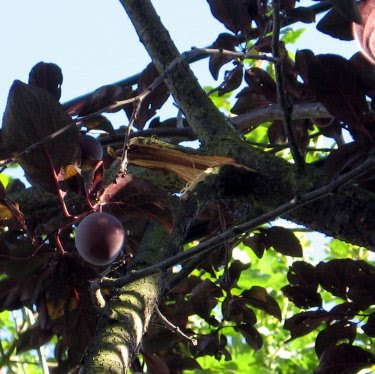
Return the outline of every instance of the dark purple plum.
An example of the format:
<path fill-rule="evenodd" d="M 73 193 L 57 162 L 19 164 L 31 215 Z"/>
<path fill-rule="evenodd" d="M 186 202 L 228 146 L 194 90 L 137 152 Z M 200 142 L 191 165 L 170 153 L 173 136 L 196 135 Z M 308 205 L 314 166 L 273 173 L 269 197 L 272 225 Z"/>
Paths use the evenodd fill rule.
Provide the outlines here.
<path fill-rule="evenodd" d="M 87 160 L 91 160 L 96 161 L 102 160 L 103 156 L 103 149 L 101 144 L 98 140 L 91 136 L 87 135 L 81 134 L 79 138 L 79 141 L 81 149 L 82 159 L 83 161 Z"/>
<path fill-rule="evenodd" d="M 75 242 L 77 250 L 84 260 L 93 265 L 106 265 L 114 261 L 120 252 L 124 243 L 125 235 L 123 227 L 120 221 L 111 214 L 98 212 L 94 212 L 83 219 L 79 224 L 76 233 Z"/>

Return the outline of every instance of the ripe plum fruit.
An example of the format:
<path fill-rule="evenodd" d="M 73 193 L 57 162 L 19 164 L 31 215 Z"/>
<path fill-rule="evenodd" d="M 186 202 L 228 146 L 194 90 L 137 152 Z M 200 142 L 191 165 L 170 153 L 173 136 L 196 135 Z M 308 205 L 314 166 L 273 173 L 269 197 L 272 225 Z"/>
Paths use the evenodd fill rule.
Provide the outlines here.
<path fill-rule="evenodd" d="M 75 240 L 76 248 L 83 259 L 93 265 L 106 265 L 114 261 L 120 252 L 124 242 L 125 234 L 122 224 L 117 218 L 110 214 L 99 212 L 94 212 L 83 219 L 79 224 L 77 228 Z"/>
<path fill-rule="evenodd" d="M 83 134 L 81 134 L 79 138 L 80 147 L 81 147 L 82 160 L 90 160 L 97 161 L 102 160 L 103 156 L 103 149 L 101 144 L 98 140 L 91 136 Z"/>

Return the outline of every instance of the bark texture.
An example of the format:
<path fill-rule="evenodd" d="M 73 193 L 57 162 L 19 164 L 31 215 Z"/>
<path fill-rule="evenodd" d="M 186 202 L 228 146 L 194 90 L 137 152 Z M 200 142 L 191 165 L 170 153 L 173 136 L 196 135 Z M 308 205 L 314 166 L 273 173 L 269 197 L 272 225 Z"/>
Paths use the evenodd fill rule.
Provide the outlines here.
<path fill-rule="evenodd" d="M 158 273 L 131 283 L 113 291 L 101 313 L 95 339 L 86 358 L 84 370 L 85 373 L 124 373 L 129 367 L 132 358 L 141 342 L 143 335 L 146 331 L 155 307 L 163 290 L 164 273 Z M 193 197 L 183 204 L 175 205 L 175 224 L 173 232 L 170 236 L 160 224 L 150 223 L 145 232 L 135 258 L 134 265 L 130 271 L 150 265 L 175 254 L 181 249 L 185 234 L 204 204 L 203 199 L 198 207 L 198 201 Z M 206 192 L 200 195 L 208 195 Z"/>
<path fill-rule="evenodd" d="M 160 275 L 154 275 L 147 278 L 142 279 L 132 283 L 123 288 L 120 292 L 109 301 L 104 313 L 98 324 L 96 336 L 96 341 L 88 355 L 87 360 L 87 365 L 85 369 L 87 373 L 123 373 L 125 369 L 129 367 L 131 358 L 141 341 L 143 335 L 146 330 L 153 312 L 154 307 L 158 300 L 160 287 Z"/>

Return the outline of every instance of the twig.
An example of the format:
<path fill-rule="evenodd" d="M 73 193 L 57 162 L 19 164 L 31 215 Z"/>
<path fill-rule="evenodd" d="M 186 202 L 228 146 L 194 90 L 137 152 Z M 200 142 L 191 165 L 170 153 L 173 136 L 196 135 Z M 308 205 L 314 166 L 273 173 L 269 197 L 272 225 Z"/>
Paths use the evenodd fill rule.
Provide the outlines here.
<path fill-rule="evenodd" d="M 181 54 L 172 61 L 166 68 L 162 75 L 160 75 L 151 83 L 147 89 L 138 95 L 132 98 L 118 101 L 94 113 L 91 113 L 85 116 L 78 118 L 77 121 L 83 121 L 91 118 L 101 114 L 105 112 L 110 112 L 120 109 L 126 105 L 133 103 L 137 103 L 141 102 L 158 87 L 171 72 L 178 64 L 184 61 L 188 62 L 195 58 L 198 55 L 202 53 L 199 49 L 195 48 L 190 51 L 185 52 Z"/>
<path fill-rule="evenodd" d="M 299 171 L 302 171 L 304 167 L 304 161 L 298 147 L 291 125 L 291 121 L 293 109 L 293 105 L 291 97 L 286 91 L 284 69 L 284 58 L 280 58 L 279 40 L 281 27 L 280 12 L 280 0 L 273 0 L 273 20 L 272 43 L 272 52 L 274 58 L 279 59 L 275 66 L 276 83 L 278 102 L 283 110 L 284 114 L 283 119 L 284 130 L 290 146 L 291 153 Z"/>
<path fill-rule="evenodd" d="M 274 104 L 269 106 L 253 110 L 228 119 L 230 123 L 243 132 L 253 128 L 262 123 L 278 120 L 282 119 L 283 111 L 279 104 Z M 196 140 L 197 137 L 193 130 L 189 127 L 183 128 L 155 128 L 137 131 L 130 134 L 130 138 L 137 137 L 147 137 L 151 136 L 164 137 L 171 137 L 186 138 L 186 140 Z M 331 114 L 326 109 L 321 103 L 314 103 L 298 104 L 294 106 L 294 110 L 292 114 L 292 119 L 325 118 L 332 118 Z M 102 145 L 108 145 L 116 141 L 122 141 L 124 136 L 124 130 L 119 130 L 112 134 L 98 138 Z"/>
<path fill-rule="evenodd" d="M 155 309 L 154 309 L 156 313 L 160 319 L 168 329 L 174 332 L 179 335 L 190 343 L 195 346 L 197 345 L 197 340 L 190 337 L 181 331 L 179 327 L 171 323 L 160 311 L 157 305 L 155 305 Z"/>
<path fill-rule="evenodd" d="M 273 104 L 266 107 L 260 108 L 232 117 L 228 118 L 229 122 L 242 132 L 246 131 L 253 128 L 262 123 L 278 120 L 282 119 L 283 111 L 279 104 Z M 130 138 L 137 137 L 147 137 L 151 136 L 164 137 L 172 137 L 185 138 L 188 140 L 196 140 L 197 137 L 193 130 L 189 127 L 183 128 L 155 128 L 137 131 L 130 134 Z M 317 102 L 316 103 L 296 104 L 292 114 L 292 119 L 332 118 L 332 116 L 321 103 Z M 116 141 L 122 141 L 124 136 L 124 130 L 119 130 L 114 133 L 98 139 L 102 145 L 108 145 Z"/>
<path fill-rule="evenodd" d="M 211 238 L 188 250 L 162 261 L 157 264 L 148 267 L 138 271 L 133 271 L 123 277 L 116 279 L 104 279 L 102 284 L 105 287 L 122 287 L 126 284 L 164 270 L 181 262 L 200 254 L 207 254 L 225 242 L 245 232 L 248 232 L 267 222 L 271 221 L 296 209 L 314 201 L 329 195 L 336 189 L 342 187 L 349 182 L 367 172 L 375 165 L 375 156 L 371 154 L 365 162 L 356 168 L 341 176 L 324 186 L 313 191 L 296 198 L 289 202 L 282 205 L 277 208 L 243 224 L 235 226 Z"/>
<path fill-rule="evenodd" d="M 55 185 L 56 189 L 56 193 L 57 195 L 62 208 L 63 213 L 66 218 L 72 219 L 73 217 L 69 212 L 64 200 L 64 196 L 59 184 L 58 178 L 52 158 L 48 150 L 45 145 L 44 143 L 43 145 L 43 149 L 46 156 L 48 160 L 52 175 Z"/>
<path fill-rule="evenodd" d="M 104 112 L 111 112 L 120 109 L 126 105 L 144 100 L 145 98 L 157 88 L 178 64 L 184 61 L 190 63 L 198 58 L 197 56 L 224 55 L 243 60 L 244 59 L 249 59 L 264 60 L 277 63 L 278 59 L 264 54 L 260 55 L 254 55 L 250 53 L 244 53 L 221 49 L 205 48 L 198 48 L 194 47 L 189 51 L 185 51 L 171 62 L 166 68 L 163 74 L 156 78 L 153 83 L 149 86 L 147 90 L 132 98 L 124 100 L 118 101 L 98 111 L 79 118 L 78 121 L 86 120 L 99 115 Z"/>
<path fill-rule="evenodd" d="M 196 140 L 197 137 L 192 129 L 188 127 L 182 128 L 153 128 L 145 130 L 141 130 L 136 132 L 131 133 L 129 136 L 130 138 L 137 137 L 148 137 L 155 136 L 161 138 L 169 137 L 174 138 L 181 138 L 185 140 Z M 121 131 L 115 132 L 112 136 L 112 134 L 107 136 L 98 138 L 98 139 L 102 145 L 108 145 L 113 143 L 117 141 L 122 141 L 124 137 L 124 130 L 119 130 Z"/>
<path fill-rule="evenodd" d="M 221 55 L 229 57 L 236 58 L 242 60 L 246 59 L 261 60 L 277 63 L 280 59 L 264 54 L 253 54 L 253 52 L 240 52 L 222 49 L 206 48 L 194 48 L 191 50 L 198 52 L 199 52 L 203 55 L 209 56 L 216 55 Z"/>
<path fill-rule="evenodd" d="M 141 107 L 142 103 L 144 99 L 148 94 L 148 93 L 145 95 L 140 97 L 138 101 L 136 103 L 128 126 L 127 131 L 125 134 L 123 145 L 123 150 L 121 160 L 121 165 L 119 171 L 121 174 L 125 174 L 127 170 L 128 160 L 128 154 L 130 138 L 130 134 L 133 126 L 138 117 Z"/>
<path fill-rule="evenodd" d="M 198 255 L 193 258 L 187 263 L 182 268 L 179 272 L 173 275 L 170 279 L 166 281 L 166 285 L 164 285 L 163 290 L 163 295 L 167 294 L 168 292 L 174 288 L 177 284 L 183 280 L 204 261 L 205 261 L 207 257 L 205 253 Z"/>
<path fill-rule="evenodd" d="M 1 357 L 0 362 L 0 368 L 5 367 L 3 366 L 8 366 L 10 361 L 10 358 L 16 349 L 17 347 L 18 339 L 14 339 L 10 344 L 10 345 L 7 352 L 4 356 Z"/>
<path fill-rule="evenodd" d="M 261 143 L 250 141 L 247 140 L 246 142 L 251 145 L 256 146 L 263 149 L 271 149 L 275 151 L 276 152 L 284 149 L 289 147 L 289 144 L 275 144 L 265 143 Z M 305 150 L 309 152 L 330 152 L 335 148 L 320 148 L 310 147 L 306 147 Z"/>
<path fill-rule="evenodd" d="M 249 111 L 245 113 L 229 118 L 229 121 L 239 130 L 244 130 L 251 129 L 263 123 L 282 119 L 284 114 L 282 107 L 278 104 L 273 104 L 268 106 Z M 332 116 L 322 104 L 318 102 L 313 103 L 295 104 L 293 109 L 293 113 L 291 113 L 291 120 L 314 118 L 332 118 Z"/>

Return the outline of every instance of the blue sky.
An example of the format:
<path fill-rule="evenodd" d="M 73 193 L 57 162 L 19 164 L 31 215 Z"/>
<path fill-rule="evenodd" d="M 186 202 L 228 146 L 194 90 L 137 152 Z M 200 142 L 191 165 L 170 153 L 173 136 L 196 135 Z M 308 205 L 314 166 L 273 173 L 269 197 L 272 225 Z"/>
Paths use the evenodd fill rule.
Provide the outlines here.
<path fill-rule="evenodd" d="M 6 98 L 9 87 L 14 79 L 27 80 L 29 70 L 37 61 L 55 62 L 62 68 L 64 76 L 62 102 L 92 90 L 102 85 L 117 81 L 142 70 L 150 60 L 138 38 L 123 8 L 117 0 L 66 0 L 62 1 L 52 0 L 2 0 L 0 7 L 0 32 L 2 36 L 0 54 L 1 60 L 0 83 L 0 111 L 4 111 Z M 204 46 L 210 44 L 219 32 L 224 31 L 223 26 L 209 15 L 209 8 L 205 0 L 174 1 L 161 0 L 153 2 L 176 42 L 177 46 L 182 50 L 190 49 L 191 46 Z"/>

